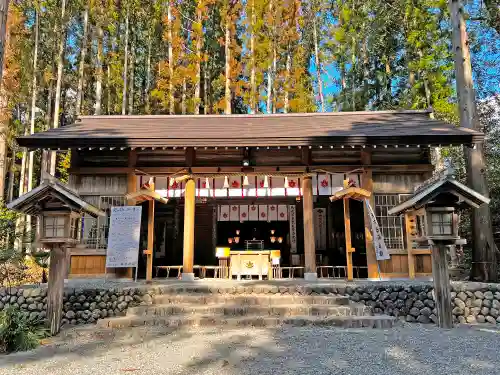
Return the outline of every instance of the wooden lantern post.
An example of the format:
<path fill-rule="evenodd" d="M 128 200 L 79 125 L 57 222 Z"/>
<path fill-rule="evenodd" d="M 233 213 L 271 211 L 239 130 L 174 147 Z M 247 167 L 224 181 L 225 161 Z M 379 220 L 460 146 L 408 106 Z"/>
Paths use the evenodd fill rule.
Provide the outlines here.
<path fill-rule="evenodd" d="M 94 217 L 106 215 L 102 211 L 82 200 L 79 195 L 53 178 L 48 180 L 44 180 L 41 185 L 8 204 L 8 208 L 22 213 L 39 217 L 41 224 L 41 234 L 39 242 L 50 249 L 50 264 L 47 300 L 47 318 L 50 332 L 53 336 L 59 332 L 62 317 L 63 305 L 64 282 L 69 266 L 69 248 L 75 245 L 80 237 L 80 223 L 82 212 Z"/>
<path fill-rule="evenodd" d="M 458 234 L 458 216 L 455 209 L 467 206 L 477 208 L 484 204 L 488 204 L 490 199 L 480 194 L 455 180 L 453 176 L 453 171 L 445 170 L 420 186 L 408 200 L 389 210 L 388 215 L 402 214 L 423 208 L 425 212 L 425 232 L 420 234 L 419 242 L 429 245 L 432 250 L 432 267 L 435 301 L 438 314 L 438 325 L 442 328 L 453 328 L 450 280 L 446 255 L 447 246 L 466 243 Z"/>

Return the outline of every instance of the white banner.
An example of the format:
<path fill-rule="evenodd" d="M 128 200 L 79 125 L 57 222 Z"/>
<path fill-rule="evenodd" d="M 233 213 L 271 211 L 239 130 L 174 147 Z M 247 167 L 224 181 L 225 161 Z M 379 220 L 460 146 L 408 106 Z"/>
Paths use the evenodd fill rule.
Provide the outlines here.
<path fill-rule="evenodd" d="M 228 179 L 229 185 L 229 197 L 242 197 L 243 192 L 242 187 L 242 179 L 239 175 L 235 177 L 231 177 Z"/>
<path fill-rule="evenodd" d="M 268 220 L 271 221 L 277 221 L 278 219 L 278 206 L 276 205 L 269 205 L 268 208 Z"/>
<path fill-rule="evenodd" d="M 249 206 L 247 205 L 240 205 L 240 222 L 248 221 L 249 211 Z"/>
<path fill-rule="evenodd" d="M 287 205 L 278 205 L 278 221 L 287 221 L 288 219 L 288 209 Z"/>
<path fill-rule="evenodd" d="M 230 208 L 230 221 L 240 221 L 239 208 L 239 206 L 237 205 L 231 205 Z"/>
<path fill-rule="evenodd" d="M 106 255 L 106 268 L 131 267 L 137 267 L 138 261 L 138 254 L 140 237 L 140 233 L 142 206 L 124 206 L 122 207 L 112 207 L 111 210 L 108 244 Z"/>
<path fill-rule="evenodd" d="M 326 216 L 326 208 L 315 208 L 314 211 L 314 217 L 313 217 L 315 233 L 315 240 L 316 250 L 325 250 L 327 246 L 326 245 L 327 239 Z"/>
<path fill-rule="evenodd" d="M 270 179 L 270 183 L 272 187 L 271 190 L 271 196 L 285 196 L 285 178 L 283 177 L 273 177 L 271 178 Z"/>
<path fill-rule="evenodd" d="M 249 210 L 249 221 L 259 221 L 258 205 L 250 205 Z"/>
<path fill-rule="evenodd" d="M 299 196 L 300 194 L 300 187 L 299 178 L 295 177 L 291 177 L 289 178 L 288 179 L 288 187 L 286 190 L 286 195 L 289 196 Z"/>
<path fill-rule="evenodd" d="M 268 206 L 266 205 L 259 205 L 259 221 L 268 221 Z"/>
<path fill-rule="evenodd" d="M 289 207 L 289 211 L 290 239 L 290 247 L 291 245 L 290 251 L 292 254 L 297 253 L 297 235 L 296 214 L 296 209 L 295 205 L 290 205 Z"/>
<path fill-rule="evenodd" d="M 319 195 L 325 195 L 330 196 L 331 194 L 331 180 L 330 175 L 319 175 L 318 178 L 318 191 Z"/>
<path fill-rule="evenodd" d="M 216 197 L 227 197 L 228 195 L 228 189 L 223 187 L 224 183 L 224 178 L 215 178 L 214 181 L 215 198 Z"/>
<path fill-rule="evenodd" d="M 375 251 L 377 260 L 385 260 L 390 259 L 390 255 L 386 246 L 384 240 L 383 236 L 377 221 L 375 213 L 370 205 L 368 200 L 364 200 L 366 205 L 368 214 L 370 221 L 371 231 L 373 239 L 373 244 Z"/>
<path fill-rule="evenodd" d="M 220 221 L 229 221 L 229 218 L 230 206 L 226 205 L 222 205 L 221 207 L 220 205 L 219 220 Z"/>

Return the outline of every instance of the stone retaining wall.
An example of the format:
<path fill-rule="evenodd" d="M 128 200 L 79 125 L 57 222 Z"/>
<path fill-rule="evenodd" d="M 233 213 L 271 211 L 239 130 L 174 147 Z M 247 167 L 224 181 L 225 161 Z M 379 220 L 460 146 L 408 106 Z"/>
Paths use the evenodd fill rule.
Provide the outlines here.
<path fill-rule="evenodd" d="M 408 322 L 433 323 L 437 322 L 437 312 L 435 307 L 432 282 L 392 282 L 356 282 L 352 283 L 334 282 L 321 282 L 304 285 L 300 282 L 295 289 L 295 293 L 304 294 L 325 294 L 334 293 L 349 296 L 350 300 L 370 306 L 375 314 L 384 314 L 397 317 Z M 130 287 L 66 289 L 64 295 L 64 310 L 62 324 L 81 324 L 94 323 L 103 318 L 125 315 L 128 307 L 152 303 L 153 294 L 162 294 L 162 288 L 141 286 L 136 288 Z M 481 323 L 500 324 L 500 284 L 493 284 L 466 282 L 452 282 L 452 298 L 454 321 L 462 323 Z M 46 287 L 41 288 L 0 288 L 0 310 L 13 306 L 18 307 L 32 318 L 46 318 Z M 282 288 L 289 291 L 289 287 L 280 287 L 278 283 L 266 288 L 255 286 L 251 291 L 243 284 L 237 287 L 229 287 L 232 293 L 273 293 L 280 293 Z M 206 288 L 208 293 L 214 288 Z"/>
<path fill-rule="evenodd" d="M 435 306 L 432 283 L 414 283 L 406 282 L 402 283 L 380 282 L 371 283 L 345 288 L 345 292 L 352 301 L 359 302 L 372 307 L 374 314 L 384 314 L 401 318 L 408 322 L 437 323 L 437 312 Z M 454 321 L 458 323 L 488 323 L 495 324 L 500 323 L 500 284 L 492 284 L 469 282 L 452 282 L 452 301 Z"/>
<path fill-rule="evenodd" d="M 93 323 L 102 318 L 125 315 L 128 307 L 136 306 L 142 303 L 150 304 L 153 299 L 149 291 L 143 289 L 129 288 L 120 289 L 116 288 L 109 289 L 66 289 L 64 295 L 63 316 L 62 325 L 71 324 L 84 324 Z M 47 292 L 46 288 L 0 288 L 0 310 L 13 306 L 19 308 L 23 311 L 32 319 L 44 319 L 46 315 Z"/>

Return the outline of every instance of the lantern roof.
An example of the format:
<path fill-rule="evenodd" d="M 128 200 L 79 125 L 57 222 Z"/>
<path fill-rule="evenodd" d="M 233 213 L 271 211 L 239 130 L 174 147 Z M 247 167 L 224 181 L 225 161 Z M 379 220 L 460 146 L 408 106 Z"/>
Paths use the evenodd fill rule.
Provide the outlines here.
<path fill-rule="evenodd" d="M 468 206 L 477 208 L 483 204 L 489 204 L 490 199 L 461 183 L 454 178 L 452 169 L 445 169 L 432 178 L 426 181 L 415 190 L 414 194 L 405 201 L 389 210 L 388 215 L 398 215 L 410 210 L 416 210 L 430 204 L 439 204 L 440 196 L 454 196 L 456 202 L 454 205 L 460 207 Z"/>
<path fill-rule="evenodd" d="M 85 201 L 74 191 L 65 184 L 52 177 L 49 177 L 44 179 L 40 185 L 32 190 L 9 203 L 6 207 L 12 210 L 35 216 L 41 215 L 45 211 L 49 211 L 66 210 L 82 212 L 94 217 L 106 215 L 103 211 Z"/>

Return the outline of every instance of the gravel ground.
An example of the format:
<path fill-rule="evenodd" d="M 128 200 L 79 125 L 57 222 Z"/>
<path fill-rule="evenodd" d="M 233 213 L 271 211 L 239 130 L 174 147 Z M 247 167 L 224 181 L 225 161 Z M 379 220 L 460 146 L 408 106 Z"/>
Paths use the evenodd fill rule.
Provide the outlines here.
<path fill-rule="evenodd" d="M 433 374 L 500 374 L 500 358 L 498 348 L 500 330 L 483 327 L 462 327 L 449 331 L 417 325 L 405 326 L 388 330 L 342 329 L 313 327 L 309 328 L 249 329 L 225 330 L 221 328 L 201 329 L 179 329 L 156 327 L 145 327 L 122 330 L 98 330 L 89 326 L 71 329 L 34 351 L 0 357 L 0 374 L 73 375 L 110 375 L 114 374 L 167 375 L 215 374 L 219 375 L 338 374 L 418 375 Z"/>

